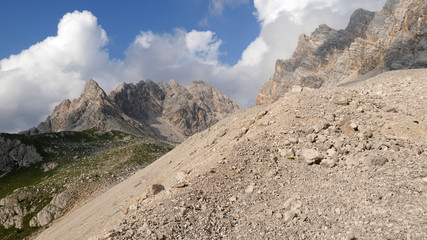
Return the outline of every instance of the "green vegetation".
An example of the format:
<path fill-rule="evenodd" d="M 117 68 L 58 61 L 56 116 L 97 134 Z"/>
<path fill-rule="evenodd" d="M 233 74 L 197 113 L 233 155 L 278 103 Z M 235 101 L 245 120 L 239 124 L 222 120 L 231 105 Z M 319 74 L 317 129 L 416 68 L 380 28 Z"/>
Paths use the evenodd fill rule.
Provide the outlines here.
<path fill-rule="evenodd" d="M 0 225 L 0 239 L 24 239 L 41 228 L 29 227 L 30 220 L 51 201 L 53 197 L 62 192 L 66 191 L 67 195 L 71 196 L 66 210 L 71 208 L 73 204 L 83 201 L 101 189 L 109 185 L 117 183 L 133 173 L 149 164 L 172 149 L 171 145 L 153 139 L 136 137 L 119 131 L 101 131 L 93 129 L 80 132 L 70 132 L 50 133 L 28 136 L 13 134 L 1 134 L 3 138 L 18 139 L 23 143 L 35 146 L 39 154 L 43 157 L 43 161 L 30 167 L 13 169 L 11 172 L 0 178 L 0 198 L 12 197 L 19 200 L 18 206 L 27 213 L 23 219 L 23 229 L 13 227 L 6 229 Z M 48 171 L 44 171 L 48 163 L 55 163 L 56 167 Z M 0 206 L 0 210 L 5 207 Z"/>

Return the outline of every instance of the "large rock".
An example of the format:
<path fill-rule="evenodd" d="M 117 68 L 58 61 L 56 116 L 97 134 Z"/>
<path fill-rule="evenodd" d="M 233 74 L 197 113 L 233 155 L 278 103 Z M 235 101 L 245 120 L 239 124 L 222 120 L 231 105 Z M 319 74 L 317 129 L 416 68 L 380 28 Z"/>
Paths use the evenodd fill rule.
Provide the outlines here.
<path fill-rule="evenodd" d="M 39 154 L 34 146 L 28 145 L 21 142 L 20 140 L 7 137 L 6 135 L 0 135 L 0 172 L 7 172 L 11 170 L 15 167 L 27 167 L 35 163 L 42 161 L 42 158 Z"/>
<path fill-rule="evenodd" d="M 427 11 L 427 2 L 418 0 L 388 0 L 382 11 L 377 14 L 360 9 L 354 12 L 346 29 L 338 31 L 322 24 L 309 37 L 304 34 L 300 36 L 298 45 L 292 57 L 286 60 L 277 60 L 274 75 L 262 86 L 256 99 L 257 104 L 271 103 L 279 98 L 285 93 L 291 90 L 294 85 L 298 85 L 313 88 L 318 88 L 324 86 L 340 84 L 348 84 L 371 77 L 381 72 L 400 69 L 419 68 L 427 67 L 427 21 L 425 12 Z"/>

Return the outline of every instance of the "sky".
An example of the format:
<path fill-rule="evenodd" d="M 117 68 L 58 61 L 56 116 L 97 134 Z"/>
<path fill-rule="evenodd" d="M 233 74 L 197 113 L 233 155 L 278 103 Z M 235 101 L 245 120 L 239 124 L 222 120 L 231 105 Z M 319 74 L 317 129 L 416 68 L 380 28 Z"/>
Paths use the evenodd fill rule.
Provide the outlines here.
<path fill-rule="evenodd" d="M 273 73 L 276 60 L 289 58 L 297 45 L 298 36 L 303 33 L 310 34 L 318 26 L 323 23 L 337 29 L 345 28 L 352 12 L 358 8 L 380 11 L 386 0 L 252 0 L 121 0 L 76 0 L 72 1 L 58 0 L 1 0 L 0 5 L 0 132 L 16 132 L 30 128 L 45 120 L 56 105 L 66 98 L 78 98 L 86 81 L 93 77 L 108 94 L 122 82 L 133 83 L 148 79 L 158 82 L 167 82 L 173 79 L 184 85 L 196 80 L 203 80 L 227 95 L 243 108 L 253 104 L 259 88 Z"/>

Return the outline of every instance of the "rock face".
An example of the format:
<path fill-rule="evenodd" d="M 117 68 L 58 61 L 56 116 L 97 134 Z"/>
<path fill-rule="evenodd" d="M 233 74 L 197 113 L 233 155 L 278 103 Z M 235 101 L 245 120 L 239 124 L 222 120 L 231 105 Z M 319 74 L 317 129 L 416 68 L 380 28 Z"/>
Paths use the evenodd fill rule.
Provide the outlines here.
<path fill-rule="evenodd" d="M 0 136 L 0 174 L 5 172 L 9 172 L 11 170 L 15 167 L 26 167 L 34 163 L 42 161 L 42 158 L 36 150 L 34 146 L 24 144 L 20 140 L 16 139 L 10 139 L 4 136 Z"/>
<path fill-rule="evenodd" d="M 119 87 L 107 96 L 94 80 L 88 80 L 81 97 L 72 101 L 67 99 L 57 106 L 49 117 L 35 129 L 31 129 L 27 133 L 36 133 L 66 131 L 76 131 L 94 128 L 106 130 L 118 130 L 140 136 L 155 136 L 175 142 L 181 142 L 187 137 L 210 126 L 228 114 L 232 113 L 238 109 L 237 105 L 217 90 L 202 82 L 192 82 L 189 87 L 184 87 L 172 80 L 170 83 L 161 83 L 157 84 L 149 80 L 133 84 L 122 83 Z"/>
<path fill-rule="evenodd" d="M 109 94 L 110 98 L 128 115 L 140 122 L 148 122 L 153 129 L 155 133 L 179 142 L 183 140 L 187 137 L 195 133 L 203 130 L 212 125 L 227 115 L 236 111 L 238 107 L 235 103 L 215 89 L 201 81 L 193 82 L 187 87 L 185 87 L 172 80 L 168 83 L 161 83 L 157 84 L 149 80 L 145 82 L 142 81 L 137 84 L 122 84 L 114 91 Z"/>
<path fill-rule="evenodd" d="M 312 88 L 319 88 L 323 86 L 342 84 L 363 80 L 385 71 L 427 67 L 427 2 L 419 0 L 388 0 L 381 12 L 377 13 L 370 12 L 360 9 L 354 12 L 346 29 L 337 31 L 325 25 L 321 25 L 313 32 L 311 36 L 301 35 L 296 50 L 290 59 L 277 61 L 274 75 L 262 86 L 256 99 L 256 104 L 270 103 L 277 100 L 286 92 L 291 91 L 292 87 L 296 85 Z"/>

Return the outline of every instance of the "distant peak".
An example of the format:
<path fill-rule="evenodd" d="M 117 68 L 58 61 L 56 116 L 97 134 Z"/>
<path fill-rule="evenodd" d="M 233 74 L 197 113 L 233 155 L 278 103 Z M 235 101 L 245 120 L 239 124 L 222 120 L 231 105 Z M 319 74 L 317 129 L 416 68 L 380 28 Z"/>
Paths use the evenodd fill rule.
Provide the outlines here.
<path fill-rule="evenodd" d="M 95 80 L 91 79 L 89 79 L 86 83 L 84 88 L 84 92 L 92 90 L 96 90 L 100 89 L 100 88 L 98 84 Z"/>
<path fill-rule="evenodd" d="M 173 79 L 172 78 L 169 82 L 169 85 L 178 85 L 180 84 Z"/>
<path fill-rule="evenodd" d="M 358 31 L 363 32 L 368 26 L 374 17 L 375 16 L 375 12 L 368 11 L 360 8 L 356 10 L 355 10 L 351 16 L 350 19 L 348 26 L 346 28 L 347 31 L 351 31 L 353 32 Z"/>
<path fill-rule="evenodd" d="M 87 98 L 91 98 L 101 96 L 105 96 L 105 92 L 100 87 L 96 81 L 92 79 L 90 79 L 86 82 L 82 96 L 84 96 Z"/>

